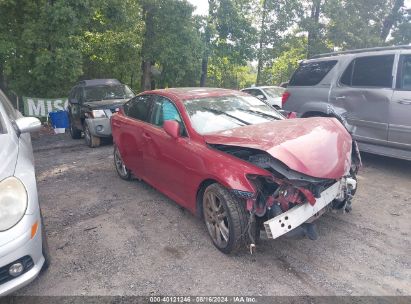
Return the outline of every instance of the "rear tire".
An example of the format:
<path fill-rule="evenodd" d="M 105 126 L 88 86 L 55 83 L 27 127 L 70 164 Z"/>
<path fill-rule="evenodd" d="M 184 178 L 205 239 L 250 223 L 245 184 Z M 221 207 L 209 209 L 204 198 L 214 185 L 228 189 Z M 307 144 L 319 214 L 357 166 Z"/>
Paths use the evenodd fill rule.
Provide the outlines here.
<path fill-rule="evenodd" d="M 86 122 L 84 125 L 84 132 L 85 136 L 84 136 L 86 144 L 90 147 L 92 148 L 100 146 L 101 141 L 100 137 L 95 136 L 91 134 L 89 127 Z"/>
<path fill-rule="evenodd" d="M 219 184 L 215 183 L 207 187 L 203 196 L 203 210 L 204 220 L 210 237 L 217 249 L 226 254 L 236 253 L 242 247 L 246 247 L 248 239 L 248 222 L 249 218 L 244 207 L 229 191 Z"/>
<path fill-rule="evenodd" d="M 122 178 L 124 180 L 130 180 L 131 178 L 131 173 L 129 169 L 127 169 L 121 157 L 118 147 L 115 144 L 114 149 L 114 164 L 117 172 L 121 179 Z"/>

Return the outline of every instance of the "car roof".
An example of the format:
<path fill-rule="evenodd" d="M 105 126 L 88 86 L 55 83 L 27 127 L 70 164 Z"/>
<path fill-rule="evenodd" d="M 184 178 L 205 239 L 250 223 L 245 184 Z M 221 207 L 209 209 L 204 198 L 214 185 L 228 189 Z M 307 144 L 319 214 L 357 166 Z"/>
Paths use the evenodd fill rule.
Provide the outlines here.
<path fill-rule="evenodd" d="M 196 99 L 211 97 L 217 97 L 234 95 L 249 96 L 248 94 L 235 90 L 218 88 L 198 87 L 189 87 L 185 88 L 171 88 L 163 89 L 148 91 L 143 92 L 143 94 L 155 94 L 162 95 L 166 97 L 174 97 L 179 99 L 183 101 L 185 100 Z"/>
<path fill-rule="evenodd" d="M 79 82 L 78 85 L 81 86 L 85 87 L 102 85 L 106 85 L 121 84 L 117 79 L 93 79 L 89 80 L 84 80 Z"/>

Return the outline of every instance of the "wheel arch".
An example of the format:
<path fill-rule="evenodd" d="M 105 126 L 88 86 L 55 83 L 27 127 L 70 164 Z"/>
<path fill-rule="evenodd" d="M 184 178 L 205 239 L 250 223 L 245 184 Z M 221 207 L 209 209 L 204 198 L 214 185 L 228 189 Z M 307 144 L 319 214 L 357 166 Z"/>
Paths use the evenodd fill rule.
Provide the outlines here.
<path fill-rule="evenodd" d="M 211 178 L 207 178 L 201 182 L 197 189 L 196 198 L 196 206 L 195 215 L 200 218 L 203 218 L 202 203 L 203 194 L 204 194 L 206 188 L 212 184 L 217 183 L 221 184 L 220 182 L 215 179 Z"/>

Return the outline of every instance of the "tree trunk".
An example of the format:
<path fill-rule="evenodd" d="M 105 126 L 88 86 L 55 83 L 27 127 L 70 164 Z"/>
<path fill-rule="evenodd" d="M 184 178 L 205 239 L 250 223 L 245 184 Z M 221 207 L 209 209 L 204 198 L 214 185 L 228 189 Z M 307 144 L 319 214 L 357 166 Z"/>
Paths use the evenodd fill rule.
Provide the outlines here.
<path fill-rule="evenodd" d="M 142 70 L 141 89 L 143 91 L 150 90 L 151 88 L 151 62 L 150 60 L 146 60 L 142 62 Z"/>
<path fill-rule="evenodd" d="M 258 62 L 256 85 L 259 86 L 261 83 L 261 75 L 263 67 L 263 58 L 264 36 L 265 21 L 267 12 L 267 0 L 263 0 L 263 8 L 261 25 L 260 32 L 259 43 Z"/>
<path fill-rule="evenodd" d="M 391 10 L 391 11 L 386 17 L 383 23 L 383 26 L 381 32 L 380 37 L 383 42 L 385 42 L 392 28 L 396 21 L 398 21 L 399 11 L 404 5 L 404 0 L 396 0 Z"/>
<path fill-rule="evenodd" d="M 215 0 L 208 0 L 209 7 L 208 12 L 208 16 L 207 23 L 205 31 L 205 47 L 203 56 L 202 60 L 201 71 L 200 83 L 200 87 L 205 87 L 206 85 L 207 76 L 208 70 L 208 63 L 210 51 L 211 37 L 211 29 L 214 17 L 214 13 L 215 5 L 216 5 Z"/>
<path fill-rule="evenodd" d="M 319 19 L 321 7 L 321 0 L 313 0 L 310 19 L 310 27 L 308 31 L 307 48 L 307 58 L 309 58 L 315 54 L 316 53 L 315 46 L 316 43 L 318 38 L 319 23 Z"/>
<path fill-rule="evenodd" d="M 142 6 L 143 14 L 143 18 L 145 25 L 145 30 L 143 38 L 142 51 L 142 62 L 141 67 L 142 71 L 141 84 L 141 90 L 143 91 L 150 90 L 152 87 L 151 72 L 151 68 L 153 59 L 150 50 L 150 43 L 154 38 L 154 22 L 153 9 L 148 2 Z"/>

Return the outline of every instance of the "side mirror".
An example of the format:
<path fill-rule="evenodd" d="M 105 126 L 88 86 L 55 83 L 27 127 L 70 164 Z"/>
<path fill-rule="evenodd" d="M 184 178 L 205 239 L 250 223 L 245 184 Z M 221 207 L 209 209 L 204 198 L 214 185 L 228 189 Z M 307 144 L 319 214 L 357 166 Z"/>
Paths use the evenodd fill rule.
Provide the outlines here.
<path fill-rule="evenodd" d="M 178 122 L 174 120 L 165 120 L 163 124 L 164 131 L 173 138 L 176 139 L 180 137 L 180 126 Z"/>
<path fill-rule="evenodd" d="M 41 123 L 39 119 L 34 117 L 21 117 L 23 118 L 18 118 L 15 122 L 16 125 L 20 134 L 23 133 L 27 133 L 32 132 L 39 131 L 41 127 Z"/>
<path fill-rule="evenodd" d="M 260 94 L 256 96 L 258 99 L 262 100 L 266 100 L 266 97 L 264 95 Z"/>

